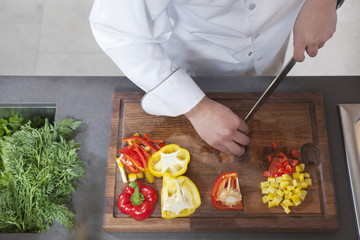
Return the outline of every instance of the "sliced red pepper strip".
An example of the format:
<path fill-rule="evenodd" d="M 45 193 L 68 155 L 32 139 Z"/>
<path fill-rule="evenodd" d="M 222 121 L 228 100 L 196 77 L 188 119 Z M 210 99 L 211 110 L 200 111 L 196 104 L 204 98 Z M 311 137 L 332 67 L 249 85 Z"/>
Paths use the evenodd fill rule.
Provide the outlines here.
<path fill-rule="evenodd" d="M 144 167 L 144 169 L 148 168 L 147 158 L 146 157 L 144 153 L 145 152 L 147 152 L 138 145 L 136 144 L 129 146 L 130 149 L 135 151 L 137 153 L 141 160 Z"/>
<path fill-rule="evenodd" d="M 122 153 L 120 160 L 121 163 L 132 173 L 136 174 L 140 172 L 139 169 L 137 169 L 135 165 L 123 154 Z"/>
<path fill-rule="evenodd" d="M 122 148 L 120 151 L 120 153 L 124 154 L 140 171 L 144 172 L 144 164 L 143 166 L 142 161 L 135 151 L 133 151 L 129 148 L 133 145 L 130 145 L 130 146 Z"/>
<path fill-rule="evenodd" d="M 158 148 L 151 143 L 145 139 L 141 137 L 137 136 L 132 136 L 130 137 L 124 138 L 123 141 L 125 142 L 132 141 L 130 142 L 134 141 L 134 140 L 139 142 L 146 147 L 149 147 L 151 152 L 151 154 L 152 154 L 158 151 L 161 148 Z"/>
<path fill-rule="evenodd" d="M 242 195 L 241 195 L 237 172 L 230 172 L 226 173 L 220 175 L 216 180 L 211 194 L 212 201 L 212 205 L 216 208 L 220 210 L 243 210 L 242 199 Z"/>
<path fill-rule="evenodd" d="M 145 132 L 143 138 L 150 142 L 155 143 L 163 143 L 163 140 L 154 140 L 149 137 Z"/>

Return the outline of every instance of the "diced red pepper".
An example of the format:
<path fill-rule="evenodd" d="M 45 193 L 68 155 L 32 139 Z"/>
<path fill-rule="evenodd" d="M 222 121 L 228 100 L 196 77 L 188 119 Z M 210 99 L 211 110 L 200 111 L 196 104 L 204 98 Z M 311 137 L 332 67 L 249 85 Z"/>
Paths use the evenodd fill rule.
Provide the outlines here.
<path fill-rule="evenodd" d="M 267 155 L 267 160 L 269 163 L 273 160 L 272 159 L 271 155 Z"/>
<path fill-rule="evenodd" d="M 263 176 L 267 178 L 271 177 L 271 175 L 270 171 L 264 171 Z"/>
<path fill-rule="evenodd" d="M 286 155 L 284 153 L 280 152 L 279 154 L 278 152 L 278 157 L 282 158 L 286 158 Z"/>
<path fill-rule="evenodd" d="M 291 153 L 292 158 L 294 158 L 298 159 L 300 155 L 299 151 L 295 150 L 292 150 Z"/>
<path fill-rule="evenodd" d="M 285 168 L 285 171 L 291 173 L 292 171 L 292 167 L 289 165 L 288 164 Z"/>
<path fill-rule="evenodd" d="M 292 168 L 293 167 L 294 169 L 298 164 L 299 166 L 300 161 L 299 163 L 299 160 L 292 160 L 290 164 Z"/>
<path fill-rule="evenodd" d="M 272 149 L 275 150 L 276 148 L 277 147 L 275 142 L 272 142 Z"/>
<path fill-rule="evenodd" d="M 281 177 L 282 175 L 282 173 L 278 172 L 276 173 L 275 173 L 273 177 Z"/>

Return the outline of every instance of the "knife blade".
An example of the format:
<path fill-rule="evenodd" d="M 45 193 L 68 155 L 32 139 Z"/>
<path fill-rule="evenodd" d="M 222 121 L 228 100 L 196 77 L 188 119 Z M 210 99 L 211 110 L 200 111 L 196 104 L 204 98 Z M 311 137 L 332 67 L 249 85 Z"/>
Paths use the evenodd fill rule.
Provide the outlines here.
<path fill-rule="evenodd" d="M 280 73 L 274 79 L 255 104 L 249 112 L 244 119 L 245 122 L 248 122 L 253 116 L 257 111 L 265 102 L 280 83 L 286 76 L 295 64 L 296 62 L 293 57 L 288 61 L 288 62 L 283 68 Z"/>

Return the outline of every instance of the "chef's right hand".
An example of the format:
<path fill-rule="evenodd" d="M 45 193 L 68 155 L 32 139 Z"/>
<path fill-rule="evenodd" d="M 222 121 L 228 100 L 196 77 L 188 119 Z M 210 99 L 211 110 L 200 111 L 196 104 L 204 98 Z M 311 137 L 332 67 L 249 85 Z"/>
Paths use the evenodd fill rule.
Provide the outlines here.
<path fill-rule="evenodd" d="M 227 154 L 242 155 L 245 151 L 245 145 L 249 144 L 250 139 L 247 135 L 249 131 L 248 125 L 227 107 L 206 97 L 205 97 L 191 110 L 185 114 L 186 118 L 190 121 L 193 126 L 203 140 L 213 147 Z"/>

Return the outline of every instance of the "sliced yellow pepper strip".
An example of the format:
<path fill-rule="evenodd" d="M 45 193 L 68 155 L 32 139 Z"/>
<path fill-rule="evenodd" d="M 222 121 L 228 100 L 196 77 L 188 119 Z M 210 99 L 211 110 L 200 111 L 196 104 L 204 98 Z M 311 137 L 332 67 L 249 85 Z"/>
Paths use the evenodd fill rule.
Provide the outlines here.
<path fill-rule="evenodd" d="M 196 186 L 189 178 L 185 176 L 181 176 L 176 178 L 169 173 L 166 172 L 163 177 L 163 186 L 161 190 L 161 210 L 163 218 L 168 218 L 185 217 L 190 215 L 194 213 L 197 208 L 201 205 L 201 200 L 199 192 Z"/>
<path fill-rule="evenodd" d="M 185 173 L 187 169 L 188 164 L 190 160 L 190 156 L 189 152 L 185 149 L 175 144 L 170 144 L 163 147 L 149 158 L 148 163 L 149 169 L 152 174 L 157 177 L 162 177 L 167 172 L 171 173 L 174 177 L 179 176 Z"/>

